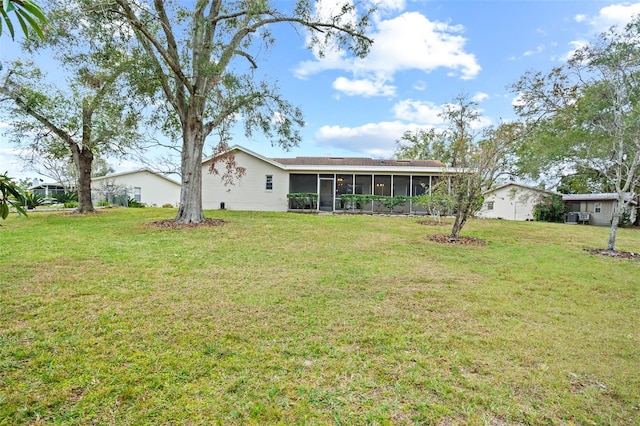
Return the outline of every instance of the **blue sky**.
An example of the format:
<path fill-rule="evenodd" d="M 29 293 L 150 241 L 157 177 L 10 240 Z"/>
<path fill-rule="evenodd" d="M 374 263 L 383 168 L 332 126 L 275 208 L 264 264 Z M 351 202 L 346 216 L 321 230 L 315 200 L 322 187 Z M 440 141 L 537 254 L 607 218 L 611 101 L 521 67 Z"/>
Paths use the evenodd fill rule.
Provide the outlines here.
<path fill-rule="evenodd" d="M 463 93 L 478 100 L 486 124 L 514 118 L 512 103 L 514 96 L 507 88 L 528 70 L 546 71 L 561 63 L 572 51 L 612 25 L 622 25 L 640 12 L 640 2 L 561 0 L 519 1 L 452 0 L 440 1 L 382 0 L 369 34 L 375 41 L 369 56 L 363 60 L 355 60 L 339 53 L 330 54 L 321 60 L 305 48 L 304 32 L 294 32 L 288 25 L 273 30 L 277 40 L 274 47 L 258 55 L 258 73 L 278 82 L 283 95 L 293 104 L 301 107 L 305 116 L 304 139 L 300 146 L 288 152 L 272 146 L 258 134 L 251 141 L 238 134 L 232 142 L 270 157 L 299 156 L 354 156 L 391 157 L 397 141 L 404 131 L 441 125 L 438 114 L 444 104 Z M 6 136 L 0 136 L 0 169 L 10 171 L 11 176 L 32 176 L 33 172 L 23 171 L 11 152 Z M 138 163 L 109 161 L 119 171 L 140 167 Z M 3 39 L 0 60 L 7 61 L 7 40 Z M 211 144 L 205 149 L 205 155 L 211 154 Z"/>

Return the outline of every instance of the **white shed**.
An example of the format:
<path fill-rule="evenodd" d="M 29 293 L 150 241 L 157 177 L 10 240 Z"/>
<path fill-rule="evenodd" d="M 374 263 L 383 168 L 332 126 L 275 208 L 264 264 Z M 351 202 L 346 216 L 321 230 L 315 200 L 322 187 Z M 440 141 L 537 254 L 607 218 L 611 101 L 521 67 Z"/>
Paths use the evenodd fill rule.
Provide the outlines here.
<path fill-rule="evenodd" d="M 176 208 L 179 205 L 181 184 L 160 174 L 145 168 L 133 171 L 110 174 L 105 176 L 92 178 L 92 196 L 95 202 L 105 200 L 110 192 L 117 192 L 146 205 L 159 207 L 169 203 Z"/>
<path fill-rule="evenodd" d="M 533 208 L 540 200 L 543 195 L 560 194 L 542 189 L 516 183 L 507 183 L 484 193 L 485 199 L 481 210 L 478 214 L 478 217 L 489 218 L 498 218 L 510 220 L 533 220 Z"/>

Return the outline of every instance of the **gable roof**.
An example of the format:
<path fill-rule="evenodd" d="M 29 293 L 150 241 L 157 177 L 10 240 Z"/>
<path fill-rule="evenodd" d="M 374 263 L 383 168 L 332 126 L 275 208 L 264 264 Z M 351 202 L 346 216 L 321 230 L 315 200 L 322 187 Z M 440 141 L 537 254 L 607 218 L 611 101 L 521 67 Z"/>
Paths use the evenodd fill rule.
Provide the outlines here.
<path fill-rule="evenodd" d="M 91 177 L 92 183 L 93 182 L 119 177 L 146 172 L 168 181 L 179 186 L 181 185 L 180 183 L 159 173 L 153 171 L 147 168 L 143 168 L 141 169 L 109 174 L 103 176 L 97 177 Z"/>
<path fill-rule="evenodd" d="M 486 195 L 507 187 L 512 186 L 518 187 L 542 193 L 556 195 L 562 195 L 557 192 L 530 186 L 518 183 L 512 182 L 507 183 L 486 191 L 483 193 Z"/>
<path fill-rule="evenodd" d="M 296 157 L 294 158 L 273 158 L 273 160 L 283 165 L 302 166 L 359 166 L 388 167 L 444 167 L 440 161 L 432 160 L 407 160 L 401 159 L 397 160 L 391 159 L 376 159 L 361 157 Z"/>
<path fill-rule="evenodd" d="M 369 171 L 373 170 L 389 172 L 402 172 L 406 173 L 415 172 L 449 172 L 460 171 L 446 168 L 441 161 L 431 160 L 379 159 L 375 159 L 363 157 L 303 157 L 281 158 L 268 158 L 247 149 L 239 145 L 235 145 L 224 152 L 207 158 L 203 160 L 203 164 L 207 163 L 221 156 L 234 151 L 240 151 L 252 156 L 283 170 L 288 171 Z"/>

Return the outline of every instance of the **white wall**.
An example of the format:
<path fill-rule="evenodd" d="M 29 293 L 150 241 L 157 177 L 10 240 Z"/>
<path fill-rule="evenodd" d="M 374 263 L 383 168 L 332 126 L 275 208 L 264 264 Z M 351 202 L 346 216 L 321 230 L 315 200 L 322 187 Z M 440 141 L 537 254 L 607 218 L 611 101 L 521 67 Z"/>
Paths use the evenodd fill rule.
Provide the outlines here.
<path fill-rule="evenodd" d="M 485 195 L 485 199 L 481 210 L 478 215 L 479 217 L 490 218 L 500 218 L 510 220 L 533 220 L 533 208 L 543 194 L 541 191 L 516 185 L 508 185 Z M 488 206 L 490 202 L 493 202 L 493 209 L 489 211 Z"/>
<path fill-rule="evenodd" d="M 180 185 L 148 171 L 144 170 L 110 177 L 96 178 L 92 179 L 92 190 L 100 190 L 108 183 L 127 189 L 128 198 L 134 198 L 134 188 L 141 188 L 141 197 L 140 201 L 148 206 L 155 206 L 160 207 L 165 204 L 170 204 L 177 208 L 180 198 Z"/>
<path fill-rule="evenodd" d="M 286 196 L 289 192 L 289 173 L 256 157 L 249 155 L 242 151 L 236 150 L 234 154 L 237 165 L 246 169 L 246 174 L 239 179 L 234 181 L 234 185 L 225 186 L 220 176 L 209 172 L 209 162 L 203 164 L 202 179 L 203 183 L 202 196 L 204 209 L 219 209 L 221 201 L 225 203 L 225 208 L 231 210 L 268 211 L 288 211 L 288 200 Z M 266 175 L 273 175 L 273 187 L 271 191 L 265 189 Z M 224 164 L 220 164 L 218 168 L 223 173 Z"/>

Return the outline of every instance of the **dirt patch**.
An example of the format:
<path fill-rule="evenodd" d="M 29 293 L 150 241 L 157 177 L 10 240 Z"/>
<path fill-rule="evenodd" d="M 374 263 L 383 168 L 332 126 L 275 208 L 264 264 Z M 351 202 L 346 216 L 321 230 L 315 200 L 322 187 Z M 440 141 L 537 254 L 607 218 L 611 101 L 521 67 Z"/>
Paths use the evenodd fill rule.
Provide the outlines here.
<path fill-rule="evenodd" d="M 631 252 L 615 250 L 597 249 L 585 249 L 583 250 L 591 254 L 618 258 L 627 259 L 640 259 L 640 253 Z"/>
<path fill-rule="evenodd" d="M 206 228 L 211 227 L 222 226 L 228 222 L 221 219 L 205 218 L 205 220 L 201 222 L 197 223 L 177 223 L 175 220 L 171 219 L 160 220 L 149 223 L 150 226 L 166 229 L 173 229 L 196 228 Z"/>
<path fill-rule="evenodd" d="M 486 245 L 486 241 L 482 239 L 475 238 L 469 237 L 459 237 L 458 239 L 452 238 L 448 235 L 439 234 L 435 234 L 428 237 L 429 240 L 434 242 L 447 244 L 470 245 L 479 246 Z"/>
<path fill-rule="evenodd" d="M 423 220 L 416 223 L 427 226 L 443 226 L 450 225 L 450 223 L 444 222 L 440 222 L 432 220 Z"/>
<path fill-rule="evenodd" d="M 63 211 L 62 216 L 84 215 L 95 215 L 100 214 L 103 212 L 96 210 L 88 212 L 81 213 L 76 209 L 72 209 L 74 210 L 67 210 Z"/>

